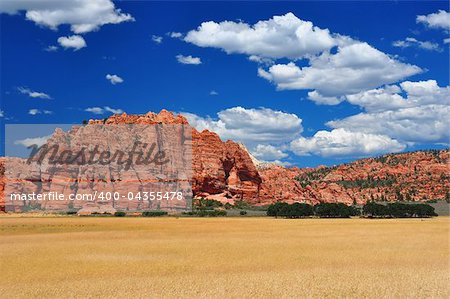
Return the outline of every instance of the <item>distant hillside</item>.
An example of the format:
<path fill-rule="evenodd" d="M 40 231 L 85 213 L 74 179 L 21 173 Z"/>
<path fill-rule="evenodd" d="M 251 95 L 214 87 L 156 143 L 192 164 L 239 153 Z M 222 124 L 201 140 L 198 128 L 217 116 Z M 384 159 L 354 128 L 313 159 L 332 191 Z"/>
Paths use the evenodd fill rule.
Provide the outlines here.
<path fill-rule="evenodd" d="M 428 150 L 397 154 L 390 154 L 374 158 L 364 159 L 333 167 L 322 167 L 304 171 L 295 178 L 304 189 L 321 190 L 324 184 L 326 190 L 334 190 L 333 196 L 339 201 L 362 203 L 368 200 L 385 201 L 411 201 L 445 199 L 449 197 L 450 175 L 448 162 L 449 156 L 449 150 Z M 322 201 L 334 200 L 327 194 L 323 197 L 318 199 Z"/>

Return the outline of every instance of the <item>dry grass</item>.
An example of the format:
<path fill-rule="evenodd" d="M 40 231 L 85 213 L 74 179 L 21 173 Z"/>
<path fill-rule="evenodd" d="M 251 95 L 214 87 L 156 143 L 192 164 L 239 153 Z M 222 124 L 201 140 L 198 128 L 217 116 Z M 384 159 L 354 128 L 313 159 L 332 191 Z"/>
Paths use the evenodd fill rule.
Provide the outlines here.
<path fill-rule="evenodd" d="M 0 267 L 1 271 L 0 292 L 2 298 L 23 297 L 146 297 L 311 297 L 324 298 L 347 297 L 428 297 L 449 298 L 449 218 L 388 220 L 365 220 L 361 219 L 333 220 L 314 219 L 302 220 L 289 220 L 262 218 L 221 218 L 217 219 L 175 218 L 148 219 L 144 218 L 9 218 L 0 218 Z"/>

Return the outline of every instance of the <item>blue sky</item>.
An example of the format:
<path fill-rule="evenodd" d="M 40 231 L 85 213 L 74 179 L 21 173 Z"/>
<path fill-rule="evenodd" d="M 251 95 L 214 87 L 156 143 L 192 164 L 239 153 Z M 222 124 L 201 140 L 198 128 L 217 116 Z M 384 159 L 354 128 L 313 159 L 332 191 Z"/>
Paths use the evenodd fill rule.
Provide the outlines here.
<path fill-rule="evenodd" d="M 4 2 L 1 7 L 1 124 L 81 123 L 85 119 L 106 117 L 114 112 L 137 114 L 164 109 L 184 113 L 195 127 L 214 130 L 224 139 L 230 138 L 243 142 L 258 159 L 301 166 L 332 165 L 367 156 L 429 148 L 442 148 L 448 145 L 449 51 L 449 2 L 430 1 L 426 2 L 321 2 L 174 2 L 128 1 L 111 4 L 110 0 L 95 0 L 106 9 L 97 11 L 90 9 L 89 4 L 58 5 L 42 1 L 41 6 L 31 6 L 25 1 Z M 54 19 L 45 15 L 45 10 L 54 10 L 59 15 Z M 259 21 L 269 31 L 257 30 L 253 25 Z M 215 26 L 213 32 L 201 23 L 209 21 Z M 117 76 L 122 82 L 106 78 L 107 74 Z M 309 29 L 305 21 L 312 22 L 313 27 Z"/>

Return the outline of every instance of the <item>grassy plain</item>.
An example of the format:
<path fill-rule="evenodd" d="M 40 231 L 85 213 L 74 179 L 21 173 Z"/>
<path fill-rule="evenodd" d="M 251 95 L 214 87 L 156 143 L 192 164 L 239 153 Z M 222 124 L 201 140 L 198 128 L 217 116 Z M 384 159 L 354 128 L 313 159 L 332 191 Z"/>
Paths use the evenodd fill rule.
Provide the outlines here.
<path fill-rule="evenodd" d="M 299 297 L 334 298 L 339 297 L 450 298 L 449 255 L 449 217 L 429 219 L 384 219 L 380 220 L 358 219 L 315 219 L 293 220 L 261 218 L 117 218 L 48 217 L 28 218 L 0 217 L 0 298 L 47 297 L 71 298 L 126 297 L 149 298 L 162 297 L 218 297 L 222 298 Z"/>

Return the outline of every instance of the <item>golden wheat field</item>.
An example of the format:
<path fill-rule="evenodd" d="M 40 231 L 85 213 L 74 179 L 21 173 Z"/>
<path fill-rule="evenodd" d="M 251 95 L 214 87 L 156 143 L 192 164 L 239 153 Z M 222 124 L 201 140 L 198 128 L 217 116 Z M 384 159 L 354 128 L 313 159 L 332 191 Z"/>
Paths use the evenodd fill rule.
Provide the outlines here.
<path fill-rule="evenodd" d="M 84 297 L 88 298 L 107 297 L 232 297 L 308 297 L 325 298 L 348 297 L 393 297 L 397 298 L 414 297 L 449 298 L 449 218 L 385 220 L 351 219 L 315 219 L 293 220 L 260 218 L 101 218 L 54 217 L 27 218 L 1 217 L 0 222 L 0 259 L 1 265 L 0 296 L 4 298 L 27 297 Z"/>

